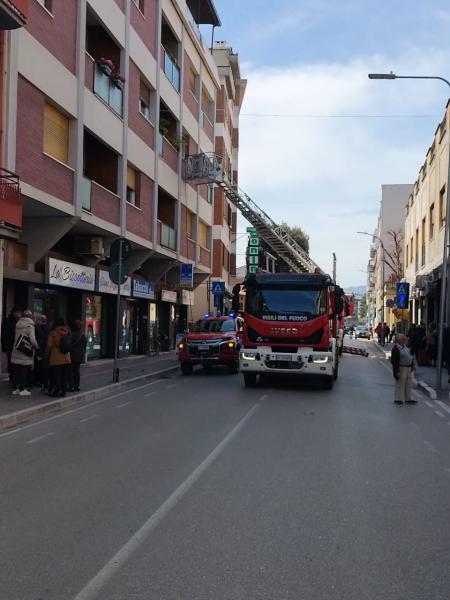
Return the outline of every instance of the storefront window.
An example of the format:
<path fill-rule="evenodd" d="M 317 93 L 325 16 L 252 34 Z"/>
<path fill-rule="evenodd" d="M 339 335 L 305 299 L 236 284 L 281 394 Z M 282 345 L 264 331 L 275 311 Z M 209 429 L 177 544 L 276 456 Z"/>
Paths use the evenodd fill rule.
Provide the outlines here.
<path fill-rule="evenodd" d="M 85 295 L 85 331 L 87 338 L 87 359 L 97 358 L 101 356 L 101 332 L 102 300 L 100 296 L 90 295 Z"/>
<path fill-rule="evenodd" d="M 57 317 L 64 316 L 66 311 L 65 302 L 65 296 L 59 293 L 59 291 L 51 288 L 35 288 L 34 293 L 33 312 L 35 316 L 41 315 L 45 315 L 49 323 L 52 323 Z"/>

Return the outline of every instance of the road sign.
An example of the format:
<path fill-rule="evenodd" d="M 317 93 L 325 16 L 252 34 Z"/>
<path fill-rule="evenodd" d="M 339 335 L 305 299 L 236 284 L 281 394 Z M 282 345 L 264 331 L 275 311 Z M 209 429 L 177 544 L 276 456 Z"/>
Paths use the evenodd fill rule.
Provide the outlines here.
<path fill-rule="evenodd" d="M 249 274 L 253 274 L 257 273 L 258 269 L 258 266 L 254 265 L 249 265 L 248 268 L 248 272 Z"/>
<path fill-rule="evenodd" d="M 247 233 L 252 234 L 256 234 L 257 232 L 256 228 L 254 227 L 247 227 L 246 230 Z"/>
<path fill-rule="evenodd" d="M 393 308 L 395 305 L 395 301 L 392 299 L 388 299 L 386 302 L 386 306 L 389 308 Z"/>
<path fill-rule="evenodd" d="M 221 294 L 214 294 L 214 307 L 221 308 L 222 306 L 223 299 L 223 295 Z"/>
<path fill-rule="evenodd" d="M 184 286 L 193 287 L 193 265 L 191 264 L 180 264 L 180 285 Z"/>
<path fill-rule="evenodd" d="M 403 309 L 408 308 L 409 298 L 409 284 L 405 282 L 401 282 L 396 284 L 397 306 L 399 309 Z"/>
<path fill-rule="evenodd" d="M 129 258 L 132 250 L 130 241 L 124 238 L 118 238 L 111 244 L 110 251 L 110 261 L 113 263 L 119 262 L 120 258 L 119 253 L 120 255 L 120 245 L 122 242 L 122 254 L 121 258 L 125 261 Z"/>
<path fill-rule="evenodd" d="M 212 282 L 211 283 L 211 292 L 215 295 L 222 295 L 222 297 L 225 293 L 225 282 L 223 281 L 214 281 Z"/>
<path fill-rule="evenodd" d="M 119 263 L 117 262 L 112 263 L 109 268 L 109 276 L 111 281 L 117 285 L 123 285 L 126 281 L 129 275 L 129 270 L 127 262 L 122 261 L 121 268 L 119 269 Z M 119 272 L 120 270 L 120 282 L 119 279 Z"/>

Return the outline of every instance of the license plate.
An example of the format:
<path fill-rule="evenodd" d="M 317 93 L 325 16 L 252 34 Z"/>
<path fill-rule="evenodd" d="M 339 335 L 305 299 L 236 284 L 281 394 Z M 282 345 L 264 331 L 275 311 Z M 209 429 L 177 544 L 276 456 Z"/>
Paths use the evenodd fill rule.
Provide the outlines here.
<path fill-rule="evenodd" d="M 210 350 L 210 346 L 206 345 L 201 345 L 203 346 L 199 346 L 199 351 L 202 352 L 208 352 Z"/>
<path fill-rule="evenodd" d="M 278 361 L 282 361 L 289 362 L 292 360 L 292 356 L 288 354 L 287 355 L 283 355 L 275 354 L 277 355 L 273 355 L 273 359 L 272 360 Z"/>

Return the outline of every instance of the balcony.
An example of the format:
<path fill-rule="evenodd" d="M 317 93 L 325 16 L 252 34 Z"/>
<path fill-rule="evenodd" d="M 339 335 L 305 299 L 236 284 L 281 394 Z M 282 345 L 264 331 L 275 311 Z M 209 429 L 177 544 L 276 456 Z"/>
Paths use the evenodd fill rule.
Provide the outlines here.
<path fill-rule="evenodd" d="M 0 225 L 9 229 L 15 229 L 20 230 L 22 227 L 22 200 L 18 176 L 8 170 L 0 168 Z"/>
<path fill-rule="evenodd" d="M 165 74 L 176 90 L 180 93 L 180 69 L 175 60 L 167 51 L 162 45 L 161 48 L 161 65 Z"/>
<path fill-rule="evenodd" d="M 97 61 L 94 67 L 94 79 L 93 92 L 107 104 L 118 116 L 122 117 L 123 113 L 123 84 L 121 80 L 108 73 Z"/>
<path fill-rule="evenodd" d="M 192 260 L 196 260 L 196 242 L 188 237 L 187 242 L 187 258 Z"/>
<path fill-rule="evenodd" d="M 162 246 L 167 248 L 173 251 L 176 251 L 176 231 L 172 228 L 159 220 L 157 221 L 158 229 L 157 233 L 158 237 L 158 243 Z"/>
<path fill-rule="evenodd" d="M 0 0 L 0 30 L 13 30 L 25 26 L 28 18 L 28 0 Z"/>

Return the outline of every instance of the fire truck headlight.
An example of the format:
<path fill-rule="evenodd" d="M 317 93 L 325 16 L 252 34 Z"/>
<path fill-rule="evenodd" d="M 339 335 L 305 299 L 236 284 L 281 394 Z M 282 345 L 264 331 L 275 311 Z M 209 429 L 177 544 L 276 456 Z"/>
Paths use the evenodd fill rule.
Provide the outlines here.
<path fill-rule="evenodd" d="M 252 361 L 256 360 L 256 356 L 257 355 L 244 352 L 242 352 L 241 355 L 241 357 L 243 360 Z"/>
<path fill-rule="evenodd" d="M 178 346 L 180 350 L 183 350 L 185 346 L 185 345 L 182 341 Z"/>
<path fill-rule="evenodd" d="M 228 348 L 233 348 L 235 347 L 235 343 L 233 342 L 228 342 L 227 344 Z"/>
<path fill-rule="evenodd" d="M 323 364 L 329 362 L 330 358 L 331 357 L 326 356 L 322 356 L 316 357 L 313 356 L 313 363 L 318 364 Z"/>

